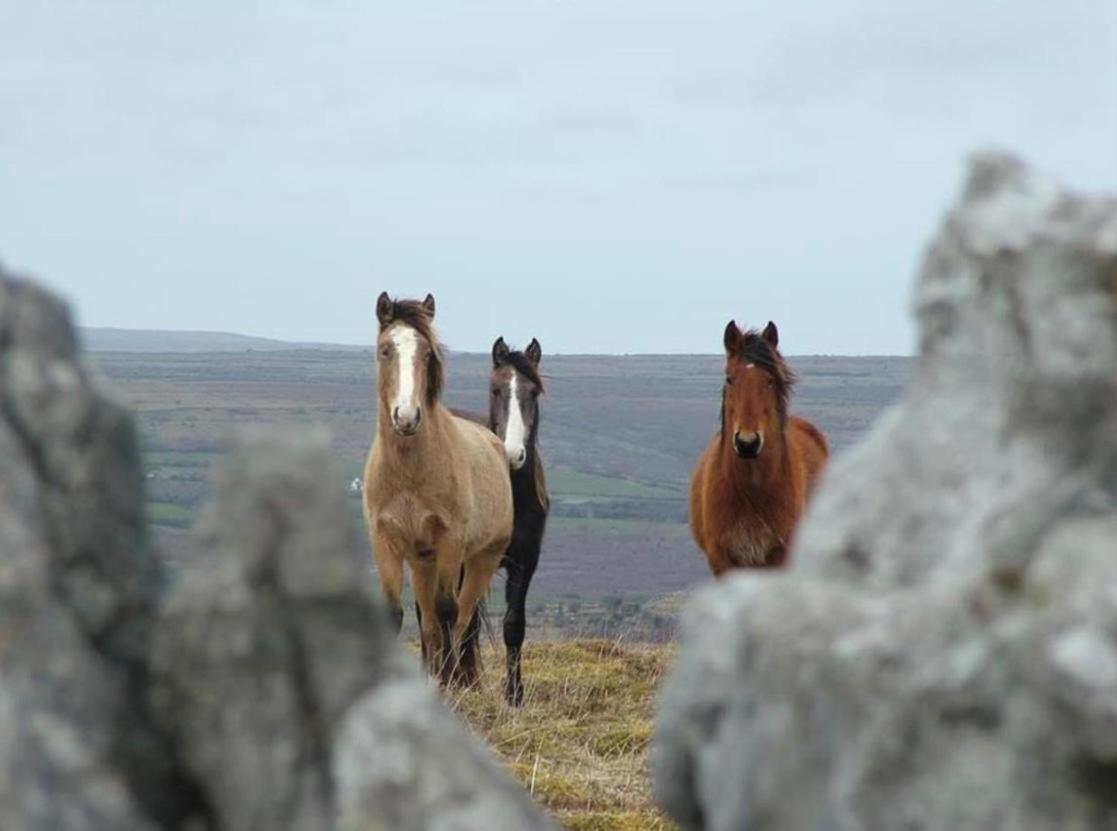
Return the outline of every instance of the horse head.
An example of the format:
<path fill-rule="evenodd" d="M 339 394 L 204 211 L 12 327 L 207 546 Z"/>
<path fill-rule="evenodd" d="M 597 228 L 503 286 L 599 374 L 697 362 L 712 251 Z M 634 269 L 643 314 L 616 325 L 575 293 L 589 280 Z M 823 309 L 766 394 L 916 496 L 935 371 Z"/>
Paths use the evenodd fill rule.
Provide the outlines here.
<path fill-rule="evenodd" d="M 429 293 L 423 301 L 407 300 L 392 300 L 385 291 L 377 300 L 379 331 L 377 342 L 379 403 L 383 413 L 388 413 L 393 430 L 405 437 L 416 435 L 421 425 L 424 407 L 433 407 L 440 397 L 444 375 L 442 351 L 432 326 L 435 312 L 435 300 Z"/>
<path fill-rule="evenodd" d="M 542 348 L 535 338 L 523 352 L 511 350 L 501 336 L 494 343 L 492 351 L 493 367 L 490 382 L 490 428 L 503 442 L 510 466 L 515 471 L 523 467 L 533 449 L 538 429 L 538 398 L 544 391 L 539 369 Z"/>
<path fill-rule="evenodd" d="M 782 433 L 787 417 L 788 401 L 794 376 L 778 351 L 778 329 L 770 321 L 762 332 L 752 330 L 742 331 L 732 319 L 725 328 L 724 339 L 726 358 L 722 405 L 722 438 L 730 441 L 733 450 L 741 459 L 757 459 L 763 451 L 766 438 Z"/>

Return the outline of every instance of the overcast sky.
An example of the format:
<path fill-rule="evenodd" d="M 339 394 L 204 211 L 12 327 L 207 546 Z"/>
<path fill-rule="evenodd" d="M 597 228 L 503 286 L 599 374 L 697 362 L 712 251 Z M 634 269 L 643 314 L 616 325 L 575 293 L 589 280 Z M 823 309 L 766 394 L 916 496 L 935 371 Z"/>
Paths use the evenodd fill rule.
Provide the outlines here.
<path fill-rule="evenodd" d="M 823 0 L 681 3 L 556 0 L 434 3 L 306 2 L 156 4 L 135 2 L 4 3 L 0 8 L 0 262 L 46 281 L 74 302 L 83 325 L 232 331 L 288 339 L 364 343 L 373 339 L 376 294 L 437 295 L 441 336 L 455 350 L 487 350 L 497 334 L 519 345 L 536 335 L 548 352 L 717 352 L 728 318 L 756 326 L 774 318 L 788 353 L 907 353 L 915 342 L 907 302 L 920 253 L 959 186 L 965 157 L 976 148 L 1006 147 L 1081 189 L 1117 189 L 1117 6 L 1108 0 Z"/>

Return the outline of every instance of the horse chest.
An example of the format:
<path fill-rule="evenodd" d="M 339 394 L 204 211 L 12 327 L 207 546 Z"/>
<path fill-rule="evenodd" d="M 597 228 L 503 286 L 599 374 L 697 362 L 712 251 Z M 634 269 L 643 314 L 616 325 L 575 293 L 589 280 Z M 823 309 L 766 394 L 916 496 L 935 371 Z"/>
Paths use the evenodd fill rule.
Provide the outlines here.
<path fill-rule="evenodd" d="M 773 551 L 784 546 L 784 542 L 779 534 L 757 517 L 739 519 L 724 530 L 721 536 L 721 546 L 733 562 L 739 565 L 759 565 L 767 563 Z"/>
<path fill-rule="evenodd" d="M 375 525 L 406 548 L 435 548 L 451 525 L 449 518 L 453 515 L 444 505 L 412 493 L 401 493 L 385 501 L 376 512 Z"/>

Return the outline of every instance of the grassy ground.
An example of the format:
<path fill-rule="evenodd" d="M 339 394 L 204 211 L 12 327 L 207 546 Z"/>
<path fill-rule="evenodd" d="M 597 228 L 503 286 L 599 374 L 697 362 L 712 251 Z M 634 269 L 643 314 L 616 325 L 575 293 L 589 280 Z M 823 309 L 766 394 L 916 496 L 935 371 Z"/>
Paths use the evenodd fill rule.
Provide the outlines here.
<path fill-rule="evenodd" d="M 485 648 L 483 682 L 479 688 L 452 696 L 449 704 L 481 735 L 510 771 L 565 828 L 587 831 L 651 831 L 674 828 L 658 811 L 651 798 L 648 757 L 653 728 L 654 693 L 660 679 L 672 660 L 673 648 L 630 644 L 605 640 L 528 643 L 524 655 L 525 706 L 517 710 L 503 704 L 503 649 Z"/>

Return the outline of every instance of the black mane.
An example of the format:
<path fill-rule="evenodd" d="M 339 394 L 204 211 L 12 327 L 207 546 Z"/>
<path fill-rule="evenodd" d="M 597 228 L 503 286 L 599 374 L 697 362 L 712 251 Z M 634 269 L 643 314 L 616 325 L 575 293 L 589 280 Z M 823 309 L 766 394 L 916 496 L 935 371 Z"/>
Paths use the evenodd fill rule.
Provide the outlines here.
<path fill-rule="evenodd" d="M 536 365 L 521 351 L 509 351 L 500 361 L 499 366 L 510 366 L 517 372 L 525 376 L 537 386 L 541 393 L 544 389 L 543 381 Z"/>

